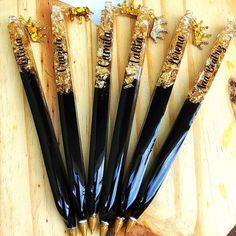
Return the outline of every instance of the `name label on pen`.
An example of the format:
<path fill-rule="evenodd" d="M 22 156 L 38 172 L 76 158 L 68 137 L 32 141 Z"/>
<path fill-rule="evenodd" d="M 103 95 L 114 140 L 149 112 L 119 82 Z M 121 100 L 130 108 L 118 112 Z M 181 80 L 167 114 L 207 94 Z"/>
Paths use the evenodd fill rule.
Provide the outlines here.
<path fill-rule="evenodd" d="M 15 54 L 16 54 L 17 61 L 19 65 L 27 65 L 28 63 L 28 58 L 27 58 L 23 42 L 21 38 L 17 38 L 16 40 L 16 44 L 17 50 Z"/>
<path fill-rule="evenodd" d="M 126 89 L 134 87 L 134 80 L 139 78 L 140 77 L 144 59 L 145 51 L 145 44 L 146 42 L 145 37 L 147 36 L 143 35 L 143 37 L 139 36 L 133 39 L 133 41 L 131 45 L 131 49 L 130 54 L 128 65 L 126 68 L 126 73 L 123 85 L 123 88 Z"/>
<path fill-rule="evenodd" d="M 106 88 L 108 82 L 110 78 L 111 72 L 112 51 L 113 32 L 112 30 L 108 31 L 102 31 L 101 29 L 98 43 L 97 62 L 96 74 L 95 87 L 96 88 Z"/>
<path fill-rule="evenodd" d="M 212 77 L 214 77 L 217 70 L 219 66 L 219 62 L 221 58 L 222 54 L 225 54 L 226 50 L 222 45 L 218 45 L 215 49 L 211 54 L 206 65 L 204 70 L 203 77 L 201 78 L 197 84 L 197 87 L 204 90 L 207 90 L 209 85 L 209 81 L 210 81 Z"/>
<path fill-rule="evenodd" d="M 102 51 L 102 55 L 100 55 L 101 57 L 98 61 L 98 65 L 102 67 L 109 67 L 111 63 L 111 55 L 112 39 L 112 32 L 105 32 L 103 36 L 100 36 L 100 39 L 102 43 L 103 47 L 103 48 L 99 49 Z"/>
<path fill-rule="evenodd" d="M 129 62 L 132 63 L 138 64 L 140 63 L 141 55 L 143 48 L 144 40 L 145 42 L 144 38 L 140 37 L 139 37 L 132 43 L 131 48 L 131 54 Z"/>
<path fill-rule="evenodd" d="M 62 39 L 58 38 L 56 38 L 54 42 L 56 51 L 57 63 L 56 71 L 57 70 L 59 72 L 65 72 L 67 69 L 68 53 L 64 48 L 64 44 Z"/>
<path fill-rule="evenodd" d="M 180 63 L 182 58 L 184 46 L 185 46 L 187 40 L 183 35 L 179 35 L 178 34 L 177 39 L 175 46 L 171 52 L 170 57 L 168 60 L 169 63 L 174 64 L 177 66 L 179 66 Z"/>

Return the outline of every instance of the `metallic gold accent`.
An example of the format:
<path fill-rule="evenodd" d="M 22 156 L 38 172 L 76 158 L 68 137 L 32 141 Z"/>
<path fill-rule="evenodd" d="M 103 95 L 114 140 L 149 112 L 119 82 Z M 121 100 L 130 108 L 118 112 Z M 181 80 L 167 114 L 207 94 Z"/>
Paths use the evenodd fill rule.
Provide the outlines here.
<path fill-rule="evenodd" d="M 127 223 L 126 229 L 126 233 L 127 235 L 136 224 L 137 223 L 137 219 L 136 219 L 132 217 L 130 217 Z"/>
<path fill-rule="evenodd" d="M 37 26 L 39 25 L 39 22 L 37 21 L 32 21 L 31 17 L 26 21 L 21 15 L 18 20 L 24 25 L 29 35 L 32 42 L 41 42 L 42 38 L 46 37 L 46 34 L 44 32 L 46 29 L 46 27 Z"/>
<path fill-rule="evenodd" d="M 109 228 L 109 224 L 107 222 L 103 222 L 102 220 L 100 227 L 100 236 L 106 236 L 107 233 Z"/>
<path fill-rule="evenodd" d="M 208 91 L 216 75 L 224 57 L 227 50 L 230 42 L 233 37 L 235 36 L 236 30 L 236 26 L 232 21 L 228 23 L 228 24 L 225 28 L 225 29 L 221 31 L 216 40 L 210 55 L 206 62 L 205 66 L 198 79 L 195 85 L 189 94 L 189 101 L 193 103 L 201 103 L 203 100 L 205 95 Z"/>
<path fill-rule="evenodd" d="M 82 221 L 78 223 L 78 227 L 82 235 L 82 236 L 86 236 L 87 235 L 87 231 L 88 225 L 87 224 L 87 220 L 83 221 Z"/>
<path fill-rule="evenodd" d="M 113 25 L 114 17 L 112 3 L 108 0 L 105 5 L 105 9 L 102 11 L 101 22 L 100 26 L 98 28 L 98 41 L 97 60 L 96 73 L 95 88 L 106 88 L 108 82 L 109 82 L 111 74 L 112 49 L 113 39 Z"/>
<path fill-rule="evenodd" d="M 74 229 L 68 229 L 68 232 L 69 236 L 76 236 L 76 228 L 72 228 Z"/>
<path fill-rule="evenodd" d="M 66 7 L 68 8 L 64 8 L 63 7 L 62 12 L 66 14 L 65 15 L 69 17 L 72 22 L 76 16 L 76 18 L 78 18 L 80 23 L 82 23 L 82 21 L 83 17 L 86 21 L 89 21 L 90 19 L 90 15 L 94 14 L 93 13 L 88 7 Z"/>
<path fill-rule="evenodd" d="M 93 214 L 93 215 L 89 217 L 89 227 L 91 231 L 92 235 L 93 234 L 96 228 L 97 222 L 98 217 L 97 214 Z"/>
<path fill-rule="evenodd" d="M 141 11 L 137 18 L 131 44 L 131 49 L 130 51 L 128 64 L 126 68 L 126 72 L 123 84 L 123 88 L 125 89 L 134 87 L 134 84 L 133 84 L 135 80 L 139 80 L 141 72 L 142 72 L 143 64 L 145 56 L 146 46 L 146 42 L 148 35 L 150 24 L 149 17 L 149 11 L 145 8 L 141 8 Z"/>
<path fill-rule="evenodd" d="M 17 64 L 19 64 L 18 65 L 21 72 L 23 68 L 24 69 L 33 73 L 36 74 L 36 68 L 34 59 L 30 43 L 30 40 L 25 28 L 25 26 L 21 23 L 17 17 L 12 16 L 10 17 L 9 18 L 9 22 L 8 26 L 9 34 Z"/>
<path fill-rule="evenodd" d="M 193 31 L 194 37 L 193 44 L 199 48 L 208 43 L 203 41 L 204 39 L 209 37 L 209 34 L 204 33 L 204 31 L 207 27 L 202 26 L 202 21 L 198 24 L 196 19 L 190 11 L 187 11 L 186 13 L 179 21 L 174 34 L 165 60 L 162 68 L 160 76 L 157 82 L 157 86 L 162 86 L 164 89 L 173 85 L 176 79 L 180 66 L 183 56 L 191 31 Z"/>
<path fill-rule="evenodd" d="M 71 72 L 69 63 L 68 48 L 67 42 L 65 25 L 65 21 L 61 8 L 58 6 L 53 6 L 52 9 L 52 13 L 51 17 L 52 23 L 52 28 L 54 56 L 54 67 L 56 78 L 57 91 L 60 93 L 68 93 L 72 91 L 72 85 Z"/>
<path fill-rule="evenodd" d="M 119 231 L 120 231 L 123 226 L 124 222 L 125 219 L 121 217 L 117 217 L 114 225 L 114 231 L 115 235 L 117 235 Z"/>

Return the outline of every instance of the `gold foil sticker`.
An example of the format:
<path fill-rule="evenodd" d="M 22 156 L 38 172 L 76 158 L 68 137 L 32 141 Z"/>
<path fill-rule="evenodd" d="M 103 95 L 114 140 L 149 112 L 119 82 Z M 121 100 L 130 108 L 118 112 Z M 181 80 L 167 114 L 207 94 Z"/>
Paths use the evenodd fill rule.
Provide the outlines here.
<path fill-rule="evenodd" d="M 137 18 L 131 44 L 131 49 L 129 57 L 128 66 L 126 67 L 126 71 L 124 80 L 123 84 L 123 88 L 127 89 L 128 88 L 134 87 L 137 80 L 139 80 L 142 71 L 146 48 L 146 42 L 148 35 L 150 24 L 150 16 L 148 10 L 145 8 L 141 8 L 141 11 Z"/>
<path fill-rule="evenodd" d="M 13 16 L 9 17 L 9 22 L 8 27 L 10 38 L 12 44 L 13 50 L 16 60 L 17 63 L 21 72 L 23 69 L 27 71 L 31 72 L 35 74 L 36 72 L 36 68 L 31 48 L 30 44 L 30 40 L 24 26 L 19 20 L 17 17 Z"/>
<path fill-rule="evenodd" d="M 203 40 L 211 35 L 204 33 L 207 27 L 203 26 L 201 20 L 198 24 L 190 11 L 187 11 L 186 13 L 179 21 L 171 42 L 167 55 L 162 68 L 160 76 L 157 83 L 157 86 L 162 86 L 164 89 L 173 85 L 176 79 L 187 43 L 191 31 L 193 31 L 193 44 L 199 48 L 208 43 Z"/>
<path fill-rule="evenodd" d="M 205 95 L 208 91 L 218 71 L 226 52 L 228 47 L 231 40 L 235 35 L 236 30 L 235 25 L 233 22 L 229 22 L 229 23 L 225 29 L 217 36 L 217 38 L 210 55 L 206 62 L 205 66 L 198 79 L 195 85 L 189 94 L 189 100 L 193 103 L 199 103 L 203 101 Z"/>
<path fill-rule="evenodd" d="M 101 22 L 100 26 L 98 28 L 98 45 L 97 58 L 96 75 L 95 84 L 95 88 L 101 88 L 99 89 L 105 88 L 109 82 L 111 74 L 112 49 L 113 37 L 113 26 L 114 16 L 112 4 L 111 2 L 106 2 L 105 7 L 106 8 L 102 11 Z"/>
<path fill-rule="evenodd" d="M 56 79 L 57 91 L 60 93 L 68 93 L 72 91 L 72 85 L 71 72 L 69 62 L 68 49 L 66 33 L 65 22 L 64 16 L 60 7 L 58 6 L 53 6 L 52 9 L 52 13 L 51 17 L 52 23 L 53 47 L 54 51 L 54 67 Z"/>

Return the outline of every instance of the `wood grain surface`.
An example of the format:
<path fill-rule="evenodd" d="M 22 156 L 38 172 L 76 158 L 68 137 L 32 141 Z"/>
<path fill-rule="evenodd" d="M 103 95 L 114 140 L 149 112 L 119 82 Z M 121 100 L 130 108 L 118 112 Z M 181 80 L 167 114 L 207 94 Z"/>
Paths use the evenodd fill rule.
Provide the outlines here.
<path fill-rule="evenodd" d="M 52 52 L 50 25 L 50 9 L 52 2 L 45 0 L 0 0 L 0 159 L 0 236 L 58 236 L 67 235 L 64 224 L 56 209 L 50 189 L 36 132 L 27 100 L 21 82 L 8 37 L 7 26 L 7 17 L 13 15 L 37 18 L 48 27 L 47 31 L 48 37 L 43 44 L 34 44 L 33 49 L 40 77 L 59 142 L 61 143 L 61 134 L 58 114 Z M 172 168 L 154 201 L 140 219 L 140 223 L 150 228 L 154 234 L 161 236 L 224 236 L 232 229 L 236 222 L 236 118 L 230 104 L 228 93 L 228 81 L 231 76 L 236 77 L 235 41 L 232 41 L 217 77 Z M 236 2 L 232 0 L 145 0 L 134 2 L 143 4 L 154 9 L 156 15 L 163 15 L 167 18 L 169 34 L 164 42 L 160 42 L 156 45 L 150 40 L 148 46 L 133 125 L 129 151 L 129 160 L 135 147 L 164 58 L 178 19 L 184 14 L 186 9 L 193 10 L 195 15 L 209 26 L 209 31 L 213 34 L 209 44 L 202 52 L 193 47 L 189 41 L 172 95 L 169 104 L 154 153 L 157 153 L 172 125 L 181 106 L 207 58 L 217 34 L 226 25 L 228 16 L 236 17 Z M 75 89 L 78 118 L 83 144 L 82 144 L 87 168 L 88 160 L 95 63 L 96 59 L 96 26 L 90 22 L 84 22 L 80 25 L 76 19 L 73 23 L 68 23 L 68 33 L 74 90 Z M 111 137 L 115 119 L 120 90 L 127 61 L 134 21 L 124 17 L 117 17 L 115 21 L 115 32 L 111 89 L 109 137 Z M 135 235 L 149 235 L 137 229 Z"/>

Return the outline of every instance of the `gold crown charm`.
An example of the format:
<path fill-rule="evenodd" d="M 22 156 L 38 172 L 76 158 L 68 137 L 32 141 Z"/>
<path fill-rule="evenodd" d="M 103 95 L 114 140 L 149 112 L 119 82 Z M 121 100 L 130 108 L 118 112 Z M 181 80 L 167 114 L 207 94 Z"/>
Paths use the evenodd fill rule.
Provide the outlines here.
<path fill-rule="evenodd" d="M 90 15 L 94 14 L 93 13 L 88 7 L 71 7 L 63 9 L 63 11 L 65 14 L 65 15 L 69 16 L 70 20 L 72 21 L 76 18 L 74 17 L 78 18 L 80 23 L 82 23 L 82 20 L 83 18 L 87 21 L 91 20 L 90 19 Z"/>
<path fill-rule="evenodd" d="M 129 6 L 125 0 L 122 4 L 118 4 L 117 10 L 120 14 L 124 15 L 137 17 L 140 14 L 141 10 L 141 5 L 139 5 L 139 6 L 135 8 L 133 2 L 132 2 Z"/>
<path fill-rule="evenodd" d="M 203 46 L 208 44 L 208 42 L 203 40 L 206 39 L 207 39 L 211 37 L 211 34 L 205 33 L 204 31 L 208 29 L 208 26 L 203 26 L 203 21 L 198 22 L 195 20 L 193 20 L 193 44 L 199 48 L 200 49 L 202 49 L 202 45 Z"/>
<path fill-rule="evenodd" d="M 144 12 L 146 12 L 147 17 L 148 16 L 147 20 L 148 20 L 150 25 L 150 29 L 151 29 L 148 36 L 150 36 L 155 43 L 157 43 L 158 39 L 163 40 L 164 40 L 165 34 L 167 34 L 168 33 L 164 26 L 167 25 L 167 21 L 162 16 L 160 17 L 156 17 L 154 13 L 153 9 L 149 9 L 140 5 L 139 4 L 136 8 L 134 5 L 133 0 L 129 5 L 125 0 L 122 4 L 118 4 L 118 6 L 115 11 L 117 14 L 134 17 L 137 17 Z"/>
<path fill-rule="evenodd" d="M 22 16 L 17 20 L 23 24 L 26 30 L 29 35 L 32 42 L 41 42 L 42 38 L 46 37 L 46 34 L 44 32 L 46 29 L 46 27 L 37 26 L 39 25 L 39 22 L 37 21 L 32 21 L 31 17 L 28 17 L 30 18 L 26 21 Z"/>
<path fill-rule="evenodd" d="M 167 22 L 162 16 L 157 18 L 156 19 L 156 16 L 154 20 L 152 29 L 150 35 L 152 39 L 153 39 L 156 44 L 158 39 L 164 40 L 165 34 L 169 33 L 168 32 L 165 28 L 166 24 L 167 26 Z"/>

